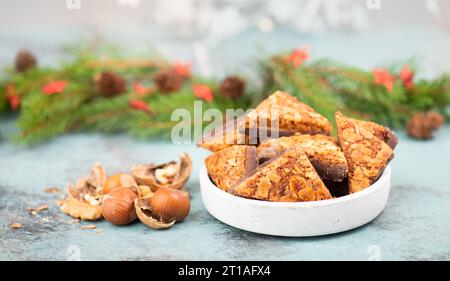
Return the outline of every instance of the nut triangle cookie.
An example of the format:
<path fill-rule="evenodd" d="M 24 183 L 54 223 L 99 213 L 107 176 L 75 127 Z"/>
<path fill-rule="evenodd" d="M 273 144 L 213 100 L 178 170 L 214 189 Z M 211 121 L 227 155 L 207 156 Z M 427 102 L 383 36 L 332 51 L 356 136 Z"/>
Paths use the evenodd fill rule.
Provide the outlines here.
<path fill-rule="evenodd" d="M 277 91 L 263 101 L 252 111 L 246 116 L 245 125 L 246 129 L 255 128 L 260 129 L 265 129 L 284 132 L 292 132 L 292 134 L 296 132 L 304 134 L 321 134 L 330 135 L 332 127 L 331 123 L 323 116 L 307 105 L 301 102 L 295 97 L 285 92 Z M 274 122 L 278 122 L 278 124 L 273 124 Z"/>
<path fill-rule="evenodd" d="M 315 201 L 333 198 L 330 193 L 311 164 L 303 149 L 296 147 L 285 152 L 279 156 L 265 163 L 257 168 L 254 173 L 244 179 L 233 187 L 230 192 L 236 195 L 248 198 L 271 201 Z"/>
<path fill-rule="evenodd" d="M 256 147 L 244 145 L 235 145 L 221 150 L 213 154 L 206 158 L 205 162 L 208 173 L 213 182 L 221 189 L 228 192 L 230 188 L 239 182 L 245 177 L 252 173 L 257 167 L 259 163 L 257 155 Z"/>
<path fill-rule="evenodd" d="M 222 149 L 236 145 L 246 145 L 251 144 L 249 137 L 245 134 L 244 129 L 244 117 L 239 118 L 230 120 L 226 122 L 222 125 L 207 133 L 197 142 L 197 146 L 214 152 L 218 151 Z"/>
<path fill-rule="evenodd" d="M 382 173 L 394 155 L 391 147 L 377 137 L 370 131 L 363 127 L 357 125 L 355 121 L 345 116 L 340 112 L 336 112 L 335 117 L 338 130 L 339 141 L 347 161 L 349 172 L 349 190 L 351 194 L 362 190 L 368 187 L 376 181 Z"/>
<path fill-rule="evenodd" d="M 355 122 L 355 124 L 369 131 L 375 136 L 379 138 L 379 139 L 383 141 L 393 149 L 394 149 L 398 142 L 398 139 L 394 132 L 393 132 L 387 127 L 381 125 L 374 122 L 362 120 L 357 119 L 349 118 L 351 121 Z"/>
<path fill-rule="evenodd" d="M 337 144 L 336 140 L 329 136 L 323 135 L 316 135 L 298 134 L 290 137 L 282 137 L 278 139 L 269 139 L 260 144 L 257 148 L 259 158 L 263 160 L 273 158 L 282 151 L 298 146 L 302 148 L 308 157 L 313 166 L 323 180 L 327 180 L 341 182 L 346 178 L 347 178 L 348 170 L 346 159 L 341 149 Z"/>

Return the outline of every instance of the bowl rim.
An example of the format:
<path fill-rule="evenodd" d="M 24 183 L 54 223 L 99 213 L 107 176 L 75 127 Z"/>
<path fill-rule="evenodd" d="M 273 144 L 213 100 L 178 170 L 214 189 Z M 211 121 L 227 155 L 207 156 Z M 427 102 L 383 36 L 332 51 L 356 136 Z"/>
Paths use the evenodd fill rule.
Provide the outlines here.
<path fill-rule="evenodd" d="M 330 206 L 339 204 L 366 196 L 376 191 L 388 181 L 391 179 L 391 170 L 390 165 L 386 166 L 382 174 L 377 181 L 370 186 L 363 190 L 355 193 L 336 198 L 318 201 L 298 202 L 276 202 L 253 199 L 237 196 L 224 191 L 216 186 L 211 180 L 207 173 L 206 166 L 203 164 L 199 172 L 200 183 L 202 187 L 202 182 L 206 181 L 208 185 L 208 189 L 227 200 L 233 200 L 240 203 L 249 205 L 270 207 L 285 208 L 291 208 L 296 207 L 309 208 L 323 206 Z M 201 187 L 203 194 L 203 186 L 202 189 Z"/>

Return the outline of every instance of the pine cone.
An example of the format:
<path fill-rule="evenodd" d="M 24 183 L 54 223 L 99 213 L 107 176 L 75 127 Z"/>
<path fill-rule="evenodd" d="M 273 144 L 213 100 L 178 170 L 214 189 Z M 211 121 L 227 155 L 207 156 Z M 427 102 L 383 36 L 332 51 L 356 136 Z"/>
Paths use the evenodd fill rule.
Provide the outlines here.
<path fill-rule="evenodd" d="M 26 50 L 22 50 L 17 53 L 17 54 L 15 58 L 15 67 L 16 71 L 20 72 L 24 72 L 31 68 L 36 66 L 37 64 L 37 60 L 33 54 L 30 51 Z"/>
<path fill-rule="evenodd" d="M 183 77 L 179 74 L 173 70 L 169 69 L 171 70 L 166 70 L 156 73 L 153 80 L 156 85 L 159 92 L 164 93 L 176 92 L 180 89 L 183 81 Z"/>
<path fill-rule="evenodd" d="M 104 72 L 100 74 L 99 75 L 96 79 L 97 84 L 97 88 L 98 90 L 103 96 L 110 97 L 118 95 L 124 92 L 126 87 L 126 82 L 124 78 L 117 74 L 113 72 Z"/>
<path fill-rule="evenodd" d="M 434 130 L 439 129 L 444 123 L 445 119 L 440 113 L 433 111 L 429 112 L 428 113 L 428 119 L 430 123 L 430 127 Z"/>
<path fill-rule="evenodd" d="M 245 89 L 245 81 L 235 76 L 230 76 L 223 80 L 220 85 L 220 92 L 224 97 L 234 99 L 242 97 L 244 93 Z"/>
<path fill-rule="evenodd" d="M 442 126 L 444 122 L 444 117 L 437 112 L 432 111 L 430 112 L 423 112 L 417 113 L 411 118 L 407 124 L 407 132 L 411 137 L 424 140 L 432 138 L 433 132 Z"/>

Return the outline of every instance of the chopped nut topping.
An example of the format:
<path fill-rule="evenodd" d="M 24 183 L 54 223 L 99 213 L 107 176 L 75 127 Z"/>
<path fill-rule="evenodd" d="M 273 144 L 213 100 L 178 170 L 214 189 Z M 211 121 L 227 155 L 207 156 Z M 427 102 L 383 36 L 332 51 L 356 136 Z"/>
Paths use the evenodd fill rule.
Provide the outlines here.
<path fill-rule="evenodd" d="M 206 158 L 205 163 L 210 177 L 216 185 L 224 191 L 228 191 L 232 186 L 236 184 L 255 170 L 258 165 L 258 160 L 256 150 L 256 148 L 252 146 L 240 145 L 236 145 L 221 150 Z"/>
<path fill-rule="evenodd" d="M 357 119 L 349 118 L 349 120 L 354 122 L 358 126 L 363 128 L 370 132 L 376 137 L 383 141 L 393 149 L 394 149 L 398 142 L 398 139 L 394 132 L 392 132 L 389 128 L 370 121 L 361 120 Z M 363 132 L 367 138 L 368 134 L 367 133 Z"/>
<path fill-rule="evenodd" d="M 287 151 L 271 161 L 258 167 L 253 174 L 247 177 L 231 188 L 230 192 L 236 195 L 249 198 L 271 201 L 298 201 L 321 200 L 330 199 L 331 195 L 315 170 L 301 147 L 296 147 Z"/>
<path fill-rule="evenodd" d="M 307 156 L 321 178 L 325 180 L 329 180 L 341 182 L 347 177 L 348 169 L 346 159 L 335 139 L 328 136 L 320 135 L 297 134 L 289 137 L 282 137 L 278 139 L 269 139 L 261 143 L 258 147 L 258 155 L 262 161 L 273 158 L 278 155 L 283 151 L 290 149 L 297 146 L 301 147 Z"/>
<path fill-rule="evenodd" d="M 354 120 L 344 116 L 341 112 L 336 112 L 336 120 L 338 129 L 338 133 L 341 145 L 348 164 L 349 172 L 349 187 L 350 193 L 358 192 L 368 187 L 377 180 L 394 155 L 392 149 L 384 141 L 377 137 L 364 127 L 360 127 Z"/>
<path fill-rule="evenodd" d="M 278 124 L 278 130 L 283 131 L 297 132 L 305 134 L 324 134 L 329 135 L 332 127 L 330 122 L 323 116 L 307 105 L 299 101 L 296 97 L 292 96 L 285 92 L 277 91 L 263 101 L 251 112 L 246 117 L 245 128 L 252 128 L 256 127 L 260 129 L 266 127 L 271 128 L 273 122 L 276 120 Z"/>

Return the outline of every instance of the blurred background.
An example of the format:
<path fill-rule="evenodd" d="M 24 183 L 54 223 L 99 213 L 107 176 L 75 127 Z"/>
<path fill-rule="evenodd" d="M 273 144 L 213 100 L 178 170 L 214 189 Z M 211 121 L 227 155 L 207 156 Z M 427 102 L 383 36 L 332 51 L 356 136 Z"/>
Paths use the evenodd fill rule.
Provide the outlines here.
<path fill-rule="evenodd" d="M 270 53 L 305 45 L 310 46 L 312 57 L 329 57 L 346 63 L 369 68 L 385 63 L 401 62 L 413 58 L 420 62 L 422 76 L 432 76 L 450 70 L 450 1 L 445 0 L 224 0 L 11 0 L 0 0 L 0 67 L 11 64 L 18 49 L 27 47 L 38 56 L 41 65 L 56 63 L 62 56 L 62 47 L 68 44 L 80 46 L 97 42 L 112 44 L 119 47 L 126 54 L 133 56 L 151 50 L 171 60 L 191 61 L 196 72 L 206 75 L 224 76 L 228 73 L 248 71 L 255 59 Z"/>

